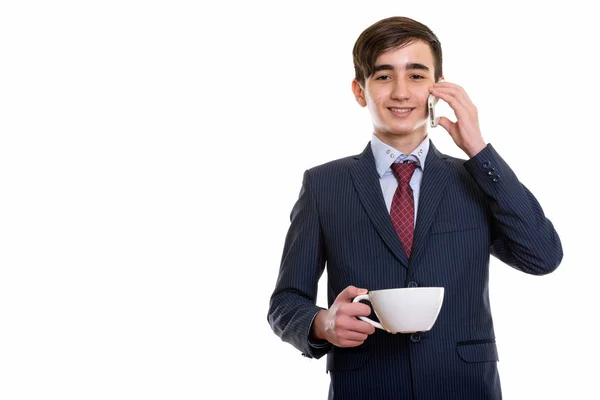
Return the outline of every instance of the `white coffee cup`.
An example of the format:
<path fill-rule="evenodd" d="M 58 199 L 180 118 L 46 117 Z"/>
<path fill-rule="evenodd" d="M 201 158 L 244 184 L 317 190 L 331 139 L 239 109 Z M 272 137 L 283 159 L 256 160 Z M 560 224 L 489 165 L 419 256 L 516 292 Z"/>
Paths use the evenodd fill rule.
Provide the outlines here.
<path fill-rule="evenodd" d="M 444 294 L 444 287 L 417 287 L 415 288 L 401 288 L 370 291 L 368 294 L 356 296 L 353 301 L 367 300 L 371 302 L 372 307 L 380 322 L 376 322 L 364 316 L 359 316 L 360 319 L 371 324 L 375 327 L 391 333 L 409 333 L 429 331 L 434 325 L 442 306 Z"/>

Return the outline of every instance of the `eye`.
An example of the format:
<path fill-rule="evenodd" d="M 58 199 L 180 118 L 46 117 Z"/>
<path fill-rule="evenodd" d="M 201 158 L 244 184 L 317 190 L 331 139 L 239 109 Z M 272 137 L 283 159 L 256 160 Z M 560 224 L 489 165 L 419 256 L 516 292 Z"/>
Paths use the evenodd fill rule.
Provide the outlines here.
<path fill-rule="evenodd" d="M 421 75 L 417 74 L 413 74 L 412 76 L 411 74 L 411 79 L 419 80 L 424 79 L 425 79 L 425 77 Z"/>
<path fill-rule="evenodd" d="M 388 75 L 382 75 L 375 78 L 377 80 L 388 80 L 392 78 Z"/>

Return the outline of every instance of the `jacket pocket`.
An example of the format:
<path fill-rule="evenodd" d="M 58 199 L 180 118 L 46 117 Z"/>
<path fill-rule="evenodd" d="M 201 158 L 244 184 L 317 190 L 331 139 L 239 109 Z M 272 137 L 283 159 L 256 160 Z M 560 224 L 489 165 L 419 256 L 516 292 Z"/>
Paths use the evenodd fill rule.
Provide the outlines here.
<path fill-rule="evenodd" d="M 457 352 L 461 359 L 468 363 L 473 363 L 494 361 L 498 361 L 498 355 L 495 341 L 491 340 L 484 340 L 480 341 L 461 342 L 457 343 Z"/>
<path fill-rule="evenodd" d="M 365 351 L 350 351 L 340 350 L 334 347 L 334 351 L 327 355 L 327 363 L 326 365 L 327 371 L 340 371 L 357 369 L 363 366 L 367 361 L 369 357 L 369 353 Z"/>

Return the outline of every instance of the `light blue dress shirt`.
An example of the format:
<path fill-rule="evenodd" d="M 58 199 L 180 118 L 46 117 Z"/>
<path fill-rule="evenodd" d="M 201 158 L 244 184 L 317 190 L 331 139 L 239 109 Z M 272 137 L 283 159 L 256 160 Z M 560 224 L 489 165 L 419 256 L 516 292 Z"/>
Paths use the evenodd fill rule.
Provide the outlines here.
<path fill-rule="evenodd" d="M 380 179 L 380 183 L 385 202 L 388 212 L 390 212 L 393 197 L 398 185 L 398 182 L 391 169 L 391 164 L 395 162 L 403 162 L 406 160 L 417 163 L 417 167 L 410 181 L 410 185 L 412 189 L 413 193 L 415 208 L 414 216 L 416 225 L 417 214 L 420 189 L 427 154 L 429 150 L 429 140 L 427 136 L 415 150 L 411 154 L 407 155 L 384 143 L 373 133 L 371 141 L 371 147 L 375 160 L 376 166 Z"/>

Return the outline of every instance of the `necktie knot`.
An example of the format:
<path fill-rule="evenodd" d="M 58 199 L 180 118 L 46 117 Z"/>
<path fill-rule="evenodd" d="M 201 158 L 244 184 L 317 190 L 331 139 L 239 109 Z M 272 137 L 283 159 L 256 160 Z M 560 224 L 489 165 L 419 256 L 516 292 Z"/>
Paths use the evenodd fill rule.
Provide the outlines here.
<path fill-rule="evenodd" d="M 410 180 L 417 166 L 416 163 L 393 163 L 391 166 L 393 172 L 399 182 L 400 185 L 406 185 Z"/>

